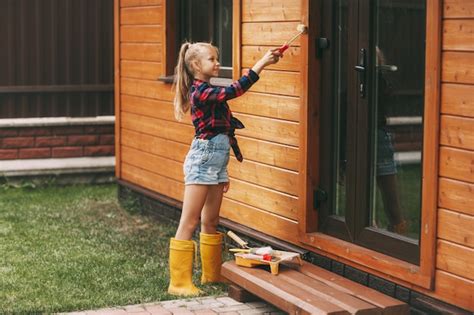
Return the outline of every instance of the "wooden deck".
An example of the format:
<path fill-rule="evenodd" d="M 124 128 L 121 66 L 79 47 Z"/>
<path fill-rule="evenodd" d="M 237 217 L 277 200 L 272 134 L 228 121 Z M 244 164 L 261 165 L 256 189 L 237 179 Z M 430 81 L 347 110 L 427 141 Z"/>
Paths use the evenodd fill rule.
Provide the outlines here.
<path fill-rule="evenodd" d="M 409 306 L 400 301 L 311 264 L 307 263 L 295 270 L 281 265 L 279 275 L 275 276 L 263 268 L 248 268 L 237 266 L 232 260 L 223 264 L 222 269 L 222 275 L 237 285 L 266 301 L 291 314 L 394 314 L 401 315 L 409 313 Z"/>

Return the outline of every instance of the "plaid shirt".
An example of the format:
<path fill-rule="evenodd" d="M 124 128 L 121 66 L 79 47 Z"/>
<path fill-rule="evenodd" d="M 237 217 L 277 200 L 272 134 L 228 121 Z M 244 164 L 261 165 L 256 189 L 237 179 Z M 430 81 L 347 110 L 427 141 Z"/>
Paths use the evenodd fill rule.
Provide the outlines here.
<path fill-rule="evenodd" d="M 243 123 L 233 116 L 226 101 L 240 96 L 250 88 L 259 78 L 258 74 L 251 70 L 249 70 L 238 80 L 234 82 L 228 87 L 214 87 L 207 82 L 195 79 L 191 88 L 191 96 L 190 100 L 191 106 L 191 115 L 196 134 L 195 137 L 201 139 L 211 139 L 217 135 L 222 133 L 228 135 L 231 147 L 238 161 L 242 162 L 243 158 L 237 143 L 234 133 L 235 129 L 240 129 L 244 128 Z"/>

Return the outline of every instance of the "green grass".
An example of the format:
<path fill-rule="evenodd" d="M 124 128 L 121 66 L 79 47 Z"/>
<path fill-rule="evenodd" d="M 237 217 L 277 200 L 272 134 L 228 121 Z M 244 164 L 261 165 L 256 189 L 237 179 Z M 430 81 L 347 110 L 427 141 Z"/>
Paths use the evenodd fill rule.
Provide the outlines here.
<path fill-rule="evenodd" d="M 131 214 L 120 207 L 116 197 L 116 185 L 31 188 L 13 188 L 6 186 L 0 187 L 0 313 L 45 313 L 81 310 L 149 302 L 177 298 L 167 294 L 168 276 L 167 264 L 169 239 L 175 232 L 175 226 L 138 213 Z M 226 285 L 208 285 L 200 287 L 206 295 L 222 294 Z M 197 284 L 201 273 L 197 271 L 194 279 Z"/>

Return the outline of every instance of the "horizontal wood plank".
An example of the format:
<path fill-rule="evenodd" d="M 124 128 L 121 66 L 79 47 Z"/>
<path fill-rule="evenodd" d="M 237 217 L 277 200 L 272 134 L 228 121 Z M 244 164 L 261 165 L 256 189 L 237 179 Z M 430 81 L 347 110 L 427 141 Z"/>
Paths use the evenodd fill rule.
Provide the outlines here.
<path fill-rule="evenodd" d="M 439 209 L 437 218 L 438 222 L 437 227 L 437 236 L 441 239 L 445 240 L 465 246 L 472 248 L 474 248 L 474 232 L 472 228 L 474 225 L 474 216 L 467 215 L 453 211 L 444 209 Z"/>
<path fill-rule="evenodd" d="M 442 81 L 445 82 L 455 83 L 474 84 L 474 51 L 470 52 L 444 52 L 442 56 Z"/>
<path fill-rule="evenodd" d="M 270 0 L 251 0 L 251 1 L 242 1 L 242 16 L 241 18 L 242 22 L 248 22 L 265 21 L 269 22 L 282 21 L 299 21 L 301 18 L 301 1 Z"/>
<path fill-rule="evenodd" d="M 298 151 L 294 148 L 282 145 L 279 145 L 255 139 L 246 138 L 242 137 L 238 137 L 240 146 L 244 155 L 245 161 L 252 161 L 295 171 L 298 169 Z M 189 143 L 184 143 L 164 138 L 166 134 L 166 130 L 151 131 L 152 134 L 147 134 L 129 129 L 122 129 L 123 144 L 147 152 L 155 154 L 178 161 L 184 161 L 184 157 L 189 149 Z M 128 128 L 135 128 L 133 125 L 127 124 Z M 192 137 L 188 139 L 191 141 Z"/>
<path fill-rule="evenodd" d="M 154 173 L 173 180 L 184 183 L 183 164 L 182 162 L 179 162 L 156 155 L 152 154 L 123 145 L 122 148 L 122 161 L 126 163 Z"/>
<path fill-rule="evenodd" d="M 237 130 L 236 134 L 254 138 L 288 145 L 297 146 L 299 145 L 299 123 L 285 121 L 250 115 L 234 113 L 234 116 L 243 122 L 246 128 Z"/>
<path fill-rule="evenodd" d="M 442 240 L 438 240 L 437 245 L 437 251 L 436 268 L 459 276 L 470 280 L 474 280 L 474 249 Z"/>
<path fill-rule="evenodd" d="M 325 284 L 331 287 L 366 301 L 380 308 L 383 312 L 383 314 L 401 314 L 407 311 L 407 305 L 389 296 L 343 277 L 337 275 L 332 272 L 323 269 L 312 264 L 305 263 L 299 270 L 301 273 Z"/>
<path fill-rule="evenodd" d="M 125 25 L 120 27 L 120 38 L 121 42 L 130 42 L 151 43 L 163 43 L 163 26 L 139 26 Z"/>
<path fill-rule="evenodd" d="M 446 20 L 446 18 L 474 18 L 474 2 L 471 0 L 443 0 L 443 16 Z"/>
<path fill-rule="evenodd" d="M 224 195 L 224 197 L 221 208 L 220 216 L 243 225 L 256 230 L 260 232 L 285 241 L 294 243 L 298 243 L 298 235 L 297 222 L 262 210 L 252 206 L 246 205 L 230 199 Z"/>
<path fill-rule="evenodd" d="M 155 62 L 161 62 L 162 58 L 162 44 L 133 43 L 121 43 L 120 48 L 121 49 L 120 56 L 122 60 L 150 61 Z"/>
<path fill-rule="evenodd" d="M 167 101 L 172 101 L 174 97 L 174 93 L 171 88 L 171 85 L 160 81 L 146 80 L 127 78 L 121 77 L 121 93 L 134 96 L 138 96 L 155 99 Z"/>
<path fill-rule="evenodd" d="M 463 181 L 474 183 L 474 151 L 469 151 L 446 147 L 440 147 L 439 173 L 441 176 L 453 179 L 457 179 Z"/>
<path fill-rule="evenodd" d="M 163 25 L 163 6 L 151 6 L 149 7 L 134 7 L 122 8 L 120 12 L 120 23 L 123 25 L 146 25 L 150 24 L 155 25 Z"/>
<path fill-rule="evenodd" d="M 458 19 L 454 20 L 443 20 L 443 50 L 473 51 L 474 51 L 474 41 L 472 39 L 474 32 L 474 19 Z"/>
<path fill-rule="evenodd" d="M 454 147 L 462 149 L 474 150 L 474 118 L 459 117 L 446 115 L 441 115 L 441 126 L 440 143 L 445 145 Z"/>
<path fill-rule="evenodd" d="M 189 149 L 189 145 L 187 144 L 180 143 L 150 135 L 126 129 L 122 129 L 121 138 L 121 142 L 122 146 L 126 146 L 132 148 L 170 159 L 178 162 L 183 163 L 186 155 Z"/>
<path fill-rule="evenodd" d="M 301 65 L 301 51 L 300 47 L 291 47 L 284 53 L 284 57 L 280 59 L 278 63 L 267 66 L 265 69 L 274 70 L 296 71 L 300 71 Z M 269 47 L 255 46 L 243 46 L 241 51 L 242 57 L 242 67 L 247 68 L 251 68 L 269 49 Z"/>
<path fill-rule="evenodd" d="M 296 148 L 291 146 L 283 145 L 261 140 L 249 138 L 241 136 L 237 136 L 240 148 L 241 148 L 245 159 L 254 161 L 270 165 L 295 171 L 298 171 L 299 165 L 299 150 Z"/>
<path fill-rule="evenodd" d="M 294 220 L 297 220 L 298 203 L 298 198 L 279 192 L 236 179 L 232 179 L 229 191 L 226 193 L 226 197 L 263 210 Z"/>
<path fill-rule="evenodd" d="M 298 122 L 299 118 L 300 98 L 296 97 L 283 96 L 270 94 L 265 94 L 252 92 L 248 92 L 231 101 L 230 106 L 233 112 L 235 112 L 254 115 L 293 121 Z"/>
<path fill-rule="evenodd" d="M 230 175 L 240 179 L 258 185 L 296 196 L 298 196 L 299 191 L 298 186 L 298 174 L 294 172 L 266 165 L 250 161 L 245 161 L 242 163 L 238 162 L 235 158 L 231 158 L 228 167 Z"/>
<path fill-rule="evenodd" d="M 286 72 L 269 70 L 265 70 L 261 72 L 259 81 L 251 87 L 250 91 L 260 92 L 265 93 L 301 97 L 301 78 L 300 73 L 296 72 Z"/>
<path fill-rule="evenodd" d="M 474 85 L 451 84 L 445 83 L 441 85 L 441 113 L 445 114 L 463 116 L 474 118 Z"/>
<path fill-rule="evenodd" d="M 156 80 L 160 77 L 163 72 L 163 67 L 162 63 L 153 62 L 135 61 L 131 61 L 121 60 L 121 75 L 122 77 L 152 80 Z"/>
<path fill-rule="evenodd" d="M 322 299 L 328 302 L 338 306 L 352 314 L 373 314 L 371 315 L 381 314 L 381 310 L 376 306 L 352 295 L 329 286 L 325 283 L 310 277 L 296 270 L 289 269 L 279 273 L 278 277 L 286 282 L 299 288 L 299 291 L 294 292 L 297 296 L 301 296 L 299 292 L 303 291 Z"/>
<path fill-rule="evenodd" d="M 278 47 L 282 45 L 297 33 L 298 22 L 281 22 L 271 23 L 273 22 L 263 23 L 242 23 L 242 46 L 253 46 L 266 45 Z M 300 38 L 298 38 L 290 45 L 295 46 L 300 46 Z"/>
<path fill-rule="evenodd" d="M 471 184 L 459 181 L 444 178 L 440 178 L 439 182 L 438 203 L 440 207 L 451 210 L 459 212 L 473 216 L 474 214 L 474 184 Z"/>
<path fill-rule="evenodd" d="M 122 128 L 154 136 L 189 145 L 194 137 L 194 128 L 186 125 L 175 122 L 167 121 L 141 115 L 126 112 L 122 112 L 122 119 L 121 117 Z"/>
<path fill-rule="evenodd" d="M 122 179 L 146 188 L 161 194 L 179 201 L 183 201 L 184 188 L 184 184 L 182 183 L 168 178 L 143 169 L 123 162 L 121 167 L 122 173 Z"/>
<path fill-rule="evenodd" d="M 474 301 L 473 297 L 474 291 L 474 281 L 469 280 L 461 277 L 456 276 L 441 270 L 437 270 L 435 274 L 436 281 L 435 282 L 435 291 L 440 298 L 445 301 L 449 303 L 465 309 L 472 310 L 474 309 Z"/>
<path fill-rule="evenodd" d="M 287 281 L 284 277 L 280 277 L 285 271 L 280 271 L 279 275 L 275 276 L 268 272 L 257 268 L 242 268 L 238 266 L 233 261 L 225 262 L 222 268 L 222 275 L 232 282 L 244 287 L 251 293 L 276 306 L 290 314 L 309 314 L 348 315 L 352 313 L 339 306 L 306 290 L 300 286 Z M 360 314 L 367 314 L 362 311 Z"/>
<path fill-rule="evenodd" d="M 174 115 L 173 108 L 173 104 L 167 101 L 163 101 L 159 100 L 140 97 L 128 95 L 121 95 L 121 109 L 126 112 L 133 113 L 139 115 L 143 115 L 155 118 L 176 122 Z M 191 126 L 191 122 L 184 119 L 181 123 Z"/>
<path fill-rule="evenodd" d="M 120 6 L 123 7 L 143 6 L 162 5 L 164 0 L 120 0 Z"/>

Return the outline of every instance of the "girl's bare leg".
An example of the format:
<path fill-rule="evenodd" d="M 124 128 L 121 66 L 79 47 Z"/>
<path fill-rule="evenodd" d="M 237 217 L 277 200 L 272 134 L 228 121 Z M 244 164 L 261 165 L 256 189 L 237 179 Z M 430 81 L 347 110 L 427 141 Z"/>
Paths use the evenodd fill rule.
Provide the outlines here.
<path fill-rule="evenodd" d="M 209 191 L 212 186 L 206 185 L 186 185 L 185 188 L 182 212 L 180 219 L 179 225 L 176 234 L 175 239 L 182 240 L 190 240 L 198 224 L 205 201 Z"/>
<path fill-rule="evenodd" d="M 225 184 L 221 182 L 221 184 L 209 186 L 209 190 L 207 196 L 201 215 L 201 232 L 207 234 L 215 234 L 216 230 L 219 220 L 219 213 L 223 197 L 223 191 Z"/>

